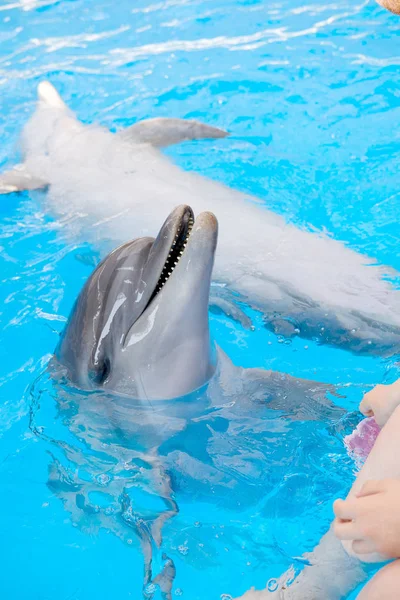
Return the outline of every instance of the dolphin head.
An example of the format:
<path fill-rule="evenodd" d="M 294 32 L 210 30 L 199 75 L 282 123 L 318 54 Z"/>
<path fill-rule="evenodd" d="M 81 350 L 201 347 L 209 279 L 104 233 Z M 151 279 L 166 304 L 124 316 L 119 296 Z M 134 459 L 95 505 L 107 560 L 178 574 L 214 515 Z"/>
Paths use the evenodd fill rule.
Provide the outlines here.
<path fill-rule="evenodd" d="M 218 224 L 212 213 L 203 213 L 194 220 L 193 211 L 187 206 L 180 206 L 170 214 L 156 238 L 140 238 L 125 244 L 112 252 L 101 262 L 86 283 L 76 302 L 55 353 L 57 361 L 66 368 L 69 380 L 79 388 L 86 390 L 102 389 L 140 399 L 170 399 L 185 395 L 204 385 L 212 375 L 215 369 L 209 333 L 208 306 L 212 270 L 217 241 Z"/>

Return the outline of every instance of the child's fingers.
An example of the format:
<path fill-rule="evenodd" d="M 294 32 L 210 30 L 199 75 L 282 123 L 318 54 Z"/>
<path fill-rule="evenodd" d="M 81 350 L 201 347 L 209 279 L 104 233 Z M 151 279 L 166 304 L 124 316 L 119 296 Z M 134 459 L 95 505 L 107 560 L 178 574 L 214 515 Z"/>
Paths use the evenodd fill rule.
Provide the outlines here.
<path fill-rule="evenodd" d="M 335 535 L 342 541 L 347 540 L 354 540 L 361 539 L 362 537 L 361 533 L 360 533 L 356 523 L 352 521 L 342 521 L 339 519 L 335 519 L 333 527 Z"/>
<path fill-rule="evenodd" d="M 365 483 L 362 487 L 360 491 L 357 495 L 359 498 L 373 495 L 384 492 L 386 488 L 384 481 L 374 480 L 370 480 Z"/>
<path fill-rule="evenodd" d="M 367 554 L 374 553 L 376 550 L 375 544 L 370 540 L 364 539 L 360 540 L 354 540 L 352 546 L 353 551 L 357 554 Z"/>
<path fill-rule="evenodd" d="M 369 394 L 366 394 L 360 404 L 359 407 L 360 412 L 366 416 L 373 416 L 373 411 L 371 405 Z"/>
<path fill-rule="evenodd" d="M 333 507 L 334 513 L 337 518 L 341 520 L 345 520 L 345 521 L 354 519 L 356 515 L 357 511 L 357 505 L 358 507 L 357 499 L 353 499 L 343 500 L 339 499 L 334 502 Z"/>

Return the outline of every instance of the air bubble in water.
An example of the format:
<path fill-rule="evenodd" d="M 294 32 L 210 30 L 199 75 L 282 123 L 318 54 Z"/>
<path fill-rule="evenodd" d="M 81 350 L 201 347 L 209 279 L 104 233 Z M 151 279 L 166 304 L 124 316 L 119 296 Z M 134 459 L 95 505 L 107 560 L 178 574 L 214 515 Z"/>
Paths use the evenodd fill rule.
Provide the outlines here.
<path fill-rule="evenodd" d="M 221 600 L 233 600 L 232 596 L 228 594 L 222 594 L 220 597 Z"/>
<path fill-rule="evenodd" d="M 144 595 L 148 597 L 152 598 L 155 593 L 157 589 L 157 587 L 155 584 L 151 583 L 147 585 L 144 590 Z"/>
<path fill-rule="evenodd" d="M 180 588 L 179 588 L 175 590 L 175 595 L 178 596 L 182 596 L 183 594 L 183 590 Z"/>
<path fill-rule="evenodd" d="M 278 581 L 275 579 L 270 579 L 267 584 L 267 587 L 268 591 L 273 592 L 275 592 L 278 588 Z"/>
<path fill-rule="evenodd" d="M 189 548 L 188 547 L 184 545 L 180 545 L 178 548 L 179 553 L 185 556 L 188 554 L 189 550 Z"/>
<path fill-rule="evenodd" d="M 106 486 L 110 481 L 110 476 L 106 474 L 102 474 L 98 475 L 96 479 L 97 479 L 98 483 L 104 486 Z"/>

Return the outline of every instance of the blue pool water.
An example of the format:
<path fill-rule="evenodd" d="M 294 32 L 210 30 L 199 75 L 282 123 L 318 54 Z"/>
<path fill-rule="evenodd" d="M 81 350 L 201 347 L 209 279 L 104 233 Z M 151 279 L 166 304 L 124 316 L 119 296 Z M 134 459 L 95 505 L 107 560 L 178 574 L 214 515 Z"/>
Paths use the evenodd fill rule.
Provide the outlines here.
<path fill-rule="evenodd" d="M 34 107 L 36 84 L 49 77 L 84 123 L 98 122 L 114 131 L 145 117 L 170 116 L 201 119 L 232 132 L 225 142 L 186 143 L 166 151 L 179 164 L 261 198 L 266 205 L 297 225 L 324 230 L 354 248 L 400 270 L 398 223 L 399 216 L 400 95 L 397 80 L 400 61 L 399 20 L 372 3 L 343 0 L 327 4 L 298 0 L 148 0 L 111 2 L 107 0 L 3 0 L 0 5 L 0 167 L 18 160 L 18 134 Z M 54 390 L 43 372 L 74 300 L 91 267 L 77 257 L 91 255 L 89 246 L 68 247 L 56 239 L 54 222 L 43 213 L 39 195 L 0 196 L 0 321 L 0 463 L 1 597 L 10 600 L 109 600 L 141 597 L 143 561 L 137 538 L 116 507 L 120 488 L 110 484 L 118 478 L 103 457 L 83 458 L 82 446 L 70 426 L 70 415 L 56 413 Z M 268 579 L 279 574 L 316 543 L 331 519 L 331 500 L 350 488 L 355 466 L 343 449 L 342 439 L 349 426 L 337 430 L 323 424 L 285 423 L 279 444 L 271 422 L 262 416 L 238 437 L 222 431 L 208 457 L 199 456 L 195 475 L 185 478 L 176 467 L 178 515 L 165 526 L 163 548 L 176 566 L 173 596 L 201 600 L 241 594 L 252 584 L 262 588 Z M 255 324 L 252 332 L 221 315 L 210 314 L 213 337 L 237 364 L 277 369 L 302 377 L 345 385 L 347 397 L 340 403 L 351 412 L 372 383 L 390 381 L 399 375 L 396 359 L 363 358 L 299 339 L 289 343 L 265 330 L 260 316 L 249 312 Z M 161 510 L 140 479 L 133 498 L 140 512 Z M 222 483 L 212 485 L 200 471 L 210 457 L 221 456 Z M 252 454 L 244 473 L 231 458 L 244 455 L 249 447 Z M 203 429 L 188 431 L 201 443 L 210 424 L 206 417 Z M 83 505 L 75 484 L 90 498 Z M 73 453 L 66 466 L 66 447 Z"/>

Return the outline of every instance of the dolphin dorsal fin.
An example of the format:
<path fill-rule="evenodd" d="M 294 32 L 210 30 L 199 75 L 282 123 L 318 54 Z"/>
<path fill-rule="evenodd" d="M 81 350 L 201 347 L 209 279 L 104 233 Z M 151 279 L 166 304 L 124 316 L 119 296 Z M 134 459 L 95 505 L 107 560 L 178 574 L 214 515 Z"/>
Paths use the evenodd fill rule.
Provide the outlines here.
<path fill-rule="evenodd" d="M 38 86 L 37 90 L 38 100 L 43 102 L 49 106 L 55 108 L 67 109 L 67 106 L 62 99 L 60 95 L 54 87 L 49 81 L 42 81 Z"/>
<path fill-rule="evenodd" d="M 148 143 L 155 147 L 165 147 L 186 141 L 202 139 L 210 139 L 223 138 L 229 135 L 226 131 L 197 121 L 174 118 L 163 118 L 161 117 L 144 120 L 137 123 L 128 128 L 121 131 L 117 134 L 120 138 L 133 143 Z"/>

